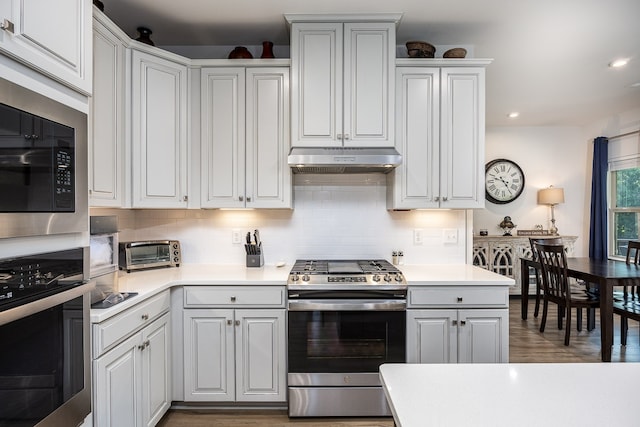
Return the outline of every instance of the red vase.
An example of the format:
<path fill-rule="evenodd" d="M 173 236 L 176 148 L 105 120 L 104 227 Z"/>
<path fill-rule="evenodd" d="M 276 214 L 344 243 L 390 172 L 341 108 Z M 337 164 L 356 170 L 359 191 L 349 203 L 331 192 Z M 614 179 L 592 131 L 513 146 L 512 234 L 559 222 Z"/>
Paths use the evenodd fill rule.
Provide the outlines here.
<path fill-rule="evenodd" d="M 262 42 L 263 50 L 261 56 L 261 58 L 274 58 L 273 49 L 273 43 L 269 41 L 264 41 Z"/>

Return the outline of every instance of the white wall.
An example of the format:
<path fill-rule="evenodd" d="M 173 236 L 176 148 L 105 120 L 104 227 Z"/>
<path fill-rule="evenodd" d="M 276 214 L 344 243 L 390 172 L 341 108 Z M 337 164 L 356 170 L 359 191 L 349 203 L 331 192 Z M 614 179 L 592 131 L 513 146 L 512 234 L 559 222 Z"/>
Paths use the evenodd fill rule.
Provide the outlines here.
<path fill-rule="evenodd" d="M 466 227 L 466 210 L 444 210 L 392 212 L 386 210 L 386 176 L 381 174 L 353 175 L 296 175 L 294 186 L 294 210 L 130 210 L 92 209 L 91 215 L 118 214 L 120 221 L 120 240 L 155 239 L 177 239 L 181 241 L 184 263 L 218 263 L 241 264 L 245 262 L 243 244 L 232 244 L 232 232 L 235 228 L 243 233 L 259 228 L 263 244 L 266 264 L 273 264 L 279 261 L 290 263 L 296 259 L 309 258 L 382 258 L 390 260 L 392 250 L 403 250 L 406 263 L 449 264 L 464 263 L 466 251 L 465 233 Z M 444 228 L 457 229 L 459 238 L 456 244 L 445 244 L 442 237 Z M 422 231 L 423 244 L 414 245 L 414 232 L 417 228 Z"/>
<path fill-rule="evenodd" d="M 589 212 L 585 208 L 590 190 L 590 165 L 587 154 L 590 148 L 580 127 L 555 127 L 500 127 L 488 128 L 486 134 L 486 162 L 500 157 L 515 161 L 522 169 L 525 175 L 525 187 L 520 197 L 511 203 L 500 205 L 487 202 L 484 209 L 474 211 L 473 230 L 476 235 L 480 229 L 487 229 L 491 235 L 500 235 L 503 231 L 497 226 L 505 215 L 509 215 L 517 226 L 515 234 L 518 229 L 533 229 L 536 224 L 542 224 L 545 230 L 550 228 L 550 207 L 537 204 L 537 191 L 550 185 L 565 188 L 565 203 L 556 206 L 555 211 L 556 224 L 561 234 L 578 236 L 575 255 L 582 256 L 588 253 L 587 235 L 584 234 L 583 223 L 588 222 Z"/>

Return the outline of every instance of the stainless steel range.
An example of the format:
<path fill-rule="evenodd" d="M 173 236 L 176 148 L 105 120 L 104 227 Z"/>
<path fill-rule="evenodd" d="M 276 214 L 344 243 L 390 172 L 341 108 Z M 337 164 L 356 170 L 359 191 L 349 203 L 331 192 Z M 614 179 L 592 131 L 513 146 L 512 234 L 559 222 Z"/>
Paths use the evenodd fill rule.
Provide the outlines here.
<path fill-rule="evenodd" d="M 405 363 L 407 281 L 400 271 L 386 260 L 297 260 L 290 273 L 288 283 L 288 371 L 289 417 L 318 416 L 391 416 L 378 376 L 379 366 L 384 363 Z"/>

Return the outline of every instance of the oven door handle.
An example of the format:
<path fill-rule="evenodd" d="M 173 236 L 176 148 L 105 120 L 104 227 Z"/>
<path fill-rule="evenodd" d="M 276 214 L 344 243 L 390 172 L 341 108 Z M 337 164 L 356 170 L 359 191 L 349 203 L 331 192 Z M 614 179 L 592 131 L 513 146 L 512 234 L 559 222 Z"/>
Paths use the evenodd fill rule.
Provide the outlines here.
<path fill-rule="evenodd" d="M 291 311 L 366 311 L 370 310 L 393 311 L 404 311 L 406 308 L 406 300 L 387 300 L 373 299 L 369 300 L 365 299 L 349 300 L 350 299 L 340 300 L 288 300 L 288 309 Z"/>

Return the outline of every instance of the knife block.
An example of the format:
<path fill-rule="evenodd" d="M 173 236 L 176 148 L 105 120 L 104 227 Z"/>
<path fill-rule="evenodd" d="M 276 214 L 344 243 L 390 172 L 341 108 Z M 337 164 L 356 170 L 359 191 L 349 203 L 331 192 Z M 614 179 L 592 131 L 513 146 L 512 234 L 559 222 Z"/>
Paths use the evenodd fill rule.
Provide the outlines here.
<path fill-rule="evenodd" d="M 246 267 L 262 267 L 264 264 L 264 258 L 262 253 L 258 254 L 252 255 L 246 255 Z"/>

